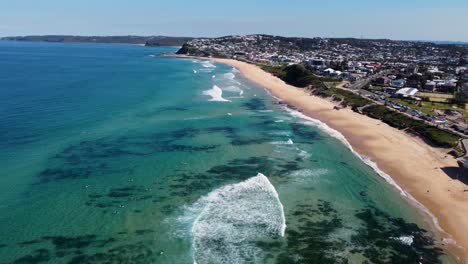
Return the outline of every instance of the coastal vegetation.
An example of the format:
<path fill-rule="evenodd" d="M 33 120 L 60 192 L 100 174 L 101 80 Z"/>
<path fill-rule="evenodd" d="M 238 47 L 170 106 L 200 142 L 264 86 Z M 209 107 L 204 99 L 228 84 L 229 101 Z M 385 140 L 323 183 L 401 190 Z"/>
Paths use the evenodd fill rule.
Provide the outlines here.
<path fill-rule="evenodd" d="M 362 113 L 372 118 L 377 119 L 395 128 L 406 130 L 421 137 L 437 147 L 455 147 L 460 139 L 458 135 L 434 126 L 427 124 L 423 121 L 413 119 L 401 113 L 391 110 L 385 106 L 381 105 L 375 105 L 372 101 L 353 92 L 328 86 L 324 83 L 332 80 L 322 78 L 315 75 L 305 65 L 299 64 L 278 67 L 261 65 L 262 69 L 271 73 L 291 85 L 302 88 L 307 88 L 314 95 L 326 98 L 331 98 L 335 101 L 340 103 L 342 107 L 351 107 L 353 111 L 360 112 L 358 108 L 363 108 Z"/>
<path fill-rule="evenodd" d="M 400 129 L 405 129 L 418 135 L 426 139 L 431 143 L 439 147 L 455 147 L 457 144 L 460 137 L 450 132 L 427 124 L 422 121 L 415 120 L 399 112 L 393 111 L 382 105 L 373 105 L 363 109 L 363 113 L 373 118 L 378 119 L 391 126 Z"/>
<path fill-rule="evenodd" d="M 330 81 L 317 76 L 309 69 L 308 69 L 306 65 L 300 64 L 295 64 L 288 66 L 278 66 L 260 65 L 261 68 L 266 71 L 271 73 L 284 81 L 289 84 L 297 87 L 304 88 L 309 86 L 318 87 L 325 87 L 324 81 Z"/>
<path fill-rule="evenodd" d="M 202 57 L 209 57 L 226 58 L 226 56 L 216 51 L 212 50 L 208 51 L 204 50 L 201 50 L 187 43 L 184 43 L 180 49 L 176 52 L 176 54 L 185 55 L 197 56 Z"/>

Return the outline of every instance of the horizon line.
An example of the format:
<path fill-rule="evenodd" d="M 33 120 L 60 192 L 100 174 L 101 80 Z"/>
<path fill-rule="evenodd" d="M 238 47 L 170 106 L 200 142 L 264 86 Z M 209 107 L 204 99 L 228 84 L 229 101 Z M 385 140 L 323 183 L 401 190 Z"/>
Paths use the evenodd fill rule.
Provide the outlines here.
<path fill-rule="evenodd" d="M 282 35 L 278 34 L 256 33 L 250 34 L 231 34 L 216 36 L 209 37 L 205 36 L 198 36 L 176 35 L 159 35 L 155 34 L 143 35 L 128 34 L 110 35 L 103 35 L 101 34 L 97 35 L 89 34 L 91 35 L 59 34 L 38 34 L 16 35 L 11 35 L 1 36 L 0 34 L 0 39 L 8 38 L 23 37 L 30 37 L 59 36 L 82 37 L 164 37 L 187 38 L 205 38 L 212 39 L 233 36 L 241 36 L 262 35 L 273 36 L 277 37 L 300 38 L 308 38 L 337 39 L 378 40 L 404 41 L 409 42 L 427 42 L 431 43 L 444 42 L 455 44 L 468 44 L 468 39 L 467 41 L 459 40 L 435 40 L 413 39 L 397 39 L 387 38 L 349 37 L 351 36 L 345 37 L 335 37 L 313 36 L 304 36 Z"/>

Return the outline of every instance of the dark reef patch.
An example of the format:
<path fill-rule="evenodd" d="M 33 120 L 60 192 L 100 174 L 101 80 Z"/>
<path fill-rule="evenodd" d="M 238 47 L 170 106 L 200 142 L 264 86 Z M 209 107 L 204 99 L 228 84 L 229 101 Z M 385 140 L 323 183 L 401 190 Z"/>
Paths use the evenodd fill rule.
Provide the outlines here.
<path fill-rule="evenodd" d="M 107 193 L 103 194 L 99 194 L 93 193 L 88 195 L 88 199 L 85 204 L 89 206 L 93 206 L 99 208 L 116 208 L 121 207 L 125 204 L 132 203 L 130 202 L 149 200 L 155 198 L 154 190 L 148 187 L 131 185 L 133 186 L 126 186 L 128 187 L 114 188 L 110 189 Z"/>
<path fill-rule="evenodd" d="M 315 131 L 313 127 L 304 124 L 298 123 L 291 123 L 290 126 L 294 134 L 295 135 L 300 137 L 303 141 L 299 143 L 309 143 L 312 141 L 317 140 L 321 138 L 320 134 L 316 131 Z"/>
<path fill-rule="evenodd" d="M 257 144 L 262 144 L 267 143 L 272 141 L 272 139 L 270 138 L 236 138 L 231 141 L 231 144 L 235 146 L 239 146 Z"/>
<path fill-rule="evenodd" d="M 135 243 L 117 246 L 109 249 L 103 252 L 88 255 L 84 254 L 77 255 L 72 258 L 67 264 L 86 264 L 109 263 L 128 263 L 141 264 L 152 263 L 156 262 L 158 258 L 161 254 L 148 246 L 150 244 L 150 241 L 143 241 Z"/>
<path fill-rule="evenodd" d="M 430 237 L 426 235 L 427 231 L 418 227 L 415 223 L 406 223 L 402 218 L 395 218 L 386 213 L 373 208 L 368 208 L 356 213 L 356 217 L 362 221 L 363 225 L 352 239 L 353 243 L 358 246 L 363 255 L 373 263 L 419 263 L 423 264 L 436 263 L 441 263 L 439 258 L 443 253 L 441 249 L 434 246 L 434 240 Z M 412 237 L 412 243 L 403 243 L 400 237 Z"/>
<path fill-rule="evenodd" d="M 364 223 L 356 230 L 350 229 L 329 202 L 318 200 L 317 206 L 299 205 L 292 213 L 298 223 L 294 229 L 292 224 L 286 229 L 285 244 L 276 246 L 280 253 L 275 262 L 280 263 L 347 263 L 353 254 L 366 258 L 363 263 L 380 263 L 384 264 L 397 263 L 420 264 L 441 263 L 440 257 L 443 253 L 441 249 L 435 247 L 433 239 L 428 236 L 426 230 L 421 229 L 415 224 L 406 222 L 400 218 L 395 218 L 375 208 L 367 208 L 356 212 L 355 216 Z M 332 235 L 342 230 L 352 233 L 350 241 Z M 404 243 L 398 237 L 413 237 L 413 243 Z"/>
<path fill-rule="evenodd" d="M 279 263 L 322 263 L 326 264 L 330 263 L 347 263 L 346 257 L 341 257 L 335 254 L 345 249 L 345 241 L 338 238 L 333 239 L 330 235 L 339 230 L 344 228 L 343 222 L 339 217 L 337 211 L 333 209 L 330 203 L 325 201 L 319 200 L 317 206 L 307 205 L 299 205 L 293 213 L 298 219 L 299 225 L 298 229 L 290 228 L 286 230 L 285 238 L 287 242 L 286 248 L 278 256 L 276 262 Z"/>
<path fill-rule="evenodd" d="M 251 157 L 243 159 L 234 159 L 222 165 L 214 166 L 202 173 L 194 173 L 187 171 L 172 175 L 168 178 L 164 185 L 158 187 L 170 191 L 169 197 L 157 197 L 155 203 L 161 203 L 160 211 L 163 213 L 173 213 L 176 208 L 164 204 L 167 203 L 175 203 L 180 205 L 195 202 L 201 196 L 221 186 L 228 184 L 241 182 L 258 174 L 262 173 L 266 175 L 270 178 L 275 178 L 275 181 L 282 181 L 290 172 L 290 170 L 297 170 L 302 169 L 298 162 L 271 158 L 264 156 L 259 157 Z M 168 202 L 169 198 L 173 202 Z"/>
<path fill-rule="evenodd" d="M 43 241 L 40 240 L 32 240 L 28 241 L 25 241 L 17 243 L 20 246 L 27 246 L 40 243 Z"/>
<path fill-rule="evenodd" d="M 112 237 L 100 237 L 96 235 L 86 235 L 73 237 L 57 236 L 45 236 L 40 240 L 32 240 L 43 246 L 47 246 L 48 249 L 43 248 L 35 249 L 30 253 L 17 259 L 12 263 L 24 264 L 42 263 L 60 259 L 60 263 L 147 263 L 154 262 L 156 258 L 162 256 L 151 248 L 152 242 L 145 237 L 152 234 L 155 231 L 148 229 L 141 229 L 133 232 L 132 236 L 128 237 L 127 232 L 119 232 L 118 235 L 127 235 L 119 239 Z M 131 237 L 139 239 L 139 242 L 127 243 Z"/>
<path fill-rule="evenodd" d="M 154 110 L 145 111 L 137 114 L 137 117 L 146 118 L 162 114 L 168 112 L 184 112 L 189 110 L 188 108 L 182 107 L 162 107 Z"/>
<path fill-rule="evenodd" d="M 258 111 L 259 110 L 267 110 L 266 104 L 265 103 L 263 99 L 256 97 L 253 98 L 248 100 L 247 102 L 243 103 L 243 106 L 250 110 Z"/>
<path fill-rule="evenodd" d="M 17 259 L 12 263 L 16 264 L 28 264 L 43 263 L 49 261 L 51 258 L 51 254 L 49 250 L 43 249 L 39 249 L 35 250 L 30 254 L 24 256 Z"/>
<path fill-rule="evenodd" d="M 210 133 L 221 133 L 229 137 L 229 136 L 236 135 L 237 132 L 238 134 L 238 129 L 233 127 L 225 126 L 219 126 L 215 127 L 212 127 L 204 129 L 203 131 Z"/>
<path fill-rule="evenodd" d="M 221 165 L 210 168 L 207 172 L 215 177 L 232 180 L 241 181 L 245 180 L 255 175 L 260 172 L 269 175 L 274 171 L 275 162 L 264 155 L 263 157 L 252 157 L 245 159 L 235 159 L 229 162 L 225 165 Z"/>
<path fill-rule="evenodd" d="M 96 242 L 96 235 L 85 235 L 83 236 L 70 237 L 58 236 L 46 236 L 42 238 L 45 240 L 49 240 L 55 246 L 56 250 L 60 251 L 67 250 L 76 250 L 85 248 Z"/>
<path fill-rule="evenodd" d="M 210 144 L 208 145 L 192 145 L 182 144 L 177 141 L 185 139 L 192 138 L 203 132 L 197 129 L 188 128 L 166 132 L 142 135 L 115 137 L 117 138 L 108 137 L 87 141 L 83 141 L 79 143 L 68 147 L 50 159 L 48 167 L 40 172 L 38 176 L 41 182 L 45 182 L 69 179 L 81 179 L 114 173 L 123 174 L 127 174 L 131 173 L 132 168 L 119 168 L 118 164 L 121 164 L 122 158 L 143 157 L 165 152 L 209 152 L 219 147 L 219 145 Z M 225 131 L 230 131 L 226 127 Z"/>
<path fill-rule="evenodd" d="M 142 229 L 140 230 L 136 230 L 135 233 L 137 235 L 144 235 L 154 233 L 154 230 L 148 229 Z"/>

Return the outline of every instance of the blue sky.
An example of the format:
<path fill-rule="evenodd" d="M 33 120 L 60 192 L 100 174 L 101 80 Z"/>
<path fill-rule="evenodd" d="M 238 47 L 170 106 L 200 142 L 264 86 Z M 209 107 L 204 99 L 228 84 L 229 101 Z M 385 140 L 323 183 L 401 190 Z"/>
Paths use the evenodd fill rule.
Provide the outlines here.
<path fill-rule="evenodd" d="M 107 35 L 160 35 L 183 36 L 220 36 L 234 34 L 262 33 L 288 36 L 323 37 L 348 37 L 383 38 L 414 40 L 449 40 L 468 41 L 468 0 L 336 0 L 232 0 L 228 1 L 218 0 L 86 0 L 0 0 L 0 36 L 40 34 Z"/>

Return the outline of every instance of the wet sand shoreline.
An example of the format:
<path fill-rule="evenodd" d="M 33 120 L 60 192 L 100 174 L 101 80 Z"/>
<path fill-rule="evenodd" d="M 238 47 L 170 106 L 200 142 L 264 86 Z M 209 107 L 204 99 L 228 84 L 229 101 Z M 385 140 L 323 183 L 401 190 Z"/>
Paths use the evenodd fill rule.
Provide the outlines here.
<path fill-rule="evenodd" d="M 459 167 L 455 159 L 446 153 L 450 150 L 431 147 L 419 138 L 389 126 L 381 121 L 356 113 L 349 109 L 333 110 L 335 104 L 325 99 L 310 95 L 302 89 L 288 85 L 276 77 L 252 64 L 230 59 L 202 58 L 229 65 L 238 69 L 245 78 L 265 88 L 274 96 L 300 110 L 304 115 L 320 121 L 342 134 L 356 152 L 374 162 L 380 170 L 389 175 L 403 190 L 426 208 L 435 218 L 433 223 L 434 227 L 440 226 L 445 232 L 437 232 L 446 239 L 440 242 L 449 252 L 459 258 L 459 263 L 468 263 L 468 202 L 468 186 L 457 180 L 452 179 L 445 172 Z M 452 238 L 457 243 L 451 242 Z"/>

